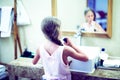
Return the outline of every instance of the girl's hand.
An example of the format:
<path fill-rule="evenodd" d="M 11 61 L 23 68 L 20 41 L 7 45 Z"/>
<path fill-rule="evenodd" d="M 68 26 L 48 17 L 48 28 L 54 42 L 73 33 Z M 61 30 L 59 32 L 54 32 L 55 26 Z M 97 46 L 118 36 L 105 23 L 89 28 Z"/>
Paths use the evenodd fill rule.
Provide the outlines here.
<path fill-rule="evenodd" d="M 64 45 L 66 45 L 72 47 L 73 43 L 72 42 L 69 38 L 64 38 Z"/>

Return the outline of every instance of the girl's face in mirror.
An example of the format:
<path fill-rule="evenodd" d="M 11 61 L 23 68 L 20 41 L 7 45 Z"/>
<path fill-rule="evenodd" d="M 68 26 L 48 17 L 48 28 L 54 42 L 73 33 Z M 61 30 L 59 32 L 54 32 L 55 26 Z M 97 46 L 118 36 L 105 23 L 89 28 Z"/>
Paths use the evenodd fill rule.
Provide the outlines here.
<path fill-rule="evenodd" d="M 86 21 L 89 23 L 91 23 L 94 19 L 94 15 L 92 11 L 88 11 L 86 15 L 85 16 Z"/>

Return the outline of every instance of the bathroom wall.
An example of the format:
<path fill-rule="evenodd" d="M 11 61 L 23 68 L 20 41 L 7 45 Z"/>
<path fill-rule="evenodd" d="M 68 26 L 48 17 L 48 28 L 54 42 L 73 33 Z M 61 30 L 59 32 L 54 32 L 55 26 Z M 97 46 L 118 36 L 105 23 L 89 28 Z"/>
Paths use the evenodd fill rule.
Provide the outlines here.
<path fill-rule="evenodd" d="M 57 0 L 57 17 L 62 21 L 62 25 L 60 26 L 62 26 L 62 30 L 65 31 L 76 31 L 76 27 L 80 25 L 85 21 L 84 18 L 84 11 L 86 8 L 86 4 L 87 6 L 86 1 L 88 0 L 76 0 L 74 1 L 70 0 L 68 3 L 68 0 Z"/>
<path fill-rule="evenodd" d="M 19 30 L 21 43 L 23 51 L 26 48 L 31 51 L 35 53 L 35 52 L 37 48 L 44 40 L 43 34 L 41 33 L 40 28 L 40 23 L 42 19 L 46 16 L 50 16 L 51 14 L 51 0 L 22 0 L 23 3 L 27 13 L 30 18 L 31 24 L 26 26 L 19 26 Z M 97 46 L 106 48 L 106 51 L 109 55 L 114 56 L 120 56 L 119 51 L 120 53 L 120 45 L 117 44 L 120 44 L 120 36 L 119 38 L 120 33 L 119 29 L 120 23 L 120 18 L 119 12 L 120 14 L 120 9 L 119 0 L 113 0 L 113 10 L 112 30 L 112 37 L 111 39 L 107 38 L 90 37 L 82 37 L 82 41 L 81 45 L 86 46 Z M 11 37 L 7 38 L 0 38 L 0 61 L 3 62 L 7 63 L 13 60 L 14 58 L 14 40 L 13 35 L 12 33 Z M 0 0 L 0 6 L 6 5 L 13 5 L 12 0 L 6 2 L 5 0 Z M 18 56 L 19 54 L 19 48 L 18 50 Z"/>
<path fill-rule="evenodd" d="M 42 34 L 40 30 L 40 24 L 42 19 L 46 16 L 51 16 L 51 0 L 21 0 L 28 15 L 30 19 L 31 24 L 30 25 L 22 26 L 18 26 L 19 30 L 19 32 L 22 48 L 23 51 L 26 49 L 24 48 L 28 48 L 29 51 L 36 52 L 36 48 L 38 48 L 38 46 L 42 43 L 40 42 L 45 41 L 42 39 L 44 39 Z M 0 61 L 3 62 L 7 63 L 11 61 L 12 60 L 14 60 L 14 39 L 13 34 L 12 32 L 11 37 L 5 38 L 0 38 Z M 4 1 L 6 0 L 0 0 L 0 7 L 5 6 L 13 6 L 13 1 L 15 0 Z M 20 54 L 19 50 L 19 46 L 18 48 L 18 58 Z"/>
<path fill-rule="evenodd" d="M 14 55 L 13 52 L 14 54 L 14 49 L 13 36 L 6 38 L 0 38 L 0 61 L 3 62 L 8 62 L 14 59 Z M 6 1 L 4 0 L 0 0 L 0 7 L 5 6 L 13 6 L 13 0 Z"/>

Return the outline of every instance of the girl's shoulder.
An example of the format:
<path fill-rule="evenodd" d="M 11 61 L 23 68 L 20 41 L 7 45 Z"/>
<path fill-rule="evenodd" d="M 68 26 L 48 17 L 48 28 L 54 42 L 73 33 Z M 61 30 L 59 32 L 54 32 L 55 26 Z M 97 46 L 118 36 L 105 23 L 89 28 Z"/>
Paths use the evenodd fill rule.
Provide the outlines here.
<path fill-rule="evenodd" d="M 40 44 L 36 50 L 37 53 L 40 53 L 41 50 L 43 50 L 44 46 L 43 42 L 42 44 Z"/>
<path fill-rule="evenodd" d="M 68 46 L 64 46 L 63 52 L 66 56 L 70 56 L 68 55 L 71 54 L 71 53 L 73 50 L 74 49 Z"/>
<path fill-rule="evenodd" d="M 98 23 L 96 21 L 91 21 L 93 22 L 90 24 L 95 25 Z"/>

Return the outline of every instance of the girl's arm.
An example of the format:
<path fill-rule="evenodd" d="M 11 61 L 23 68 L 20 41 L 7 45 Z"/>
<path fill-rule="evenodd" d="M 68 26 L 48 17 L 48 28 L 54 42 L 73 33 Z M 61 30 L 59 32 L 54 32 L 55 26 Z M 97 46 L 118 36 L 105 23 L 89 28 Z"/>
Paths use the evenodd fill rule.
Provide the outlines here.
<path fill-rule="evenodd" d="M 68 46 L 65 46 L 64 53 L 65 51 L 66 56 L 70 56 L 78 60 L 84 61 L 88 61 L 88 56 L 83 52 L 75 45 L 71 42 L 69 38 L 67 38 L 67 43 L 64 44 Z"/>
<path fill-rule="evenodd" d="M 97 28 L 98 32 L 104 32 L 105 34 L 105 32 L 101 25 L 97 23 L 95 23 L 95 25 Z"/>
<path fill-rule="evenodd" d="M 33 59 L 32 63 L 35 64 L 37 63 L 40 58 L 39 51 L 39 49 L 37 49 L 36 54 Z"/>

